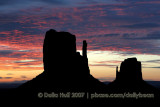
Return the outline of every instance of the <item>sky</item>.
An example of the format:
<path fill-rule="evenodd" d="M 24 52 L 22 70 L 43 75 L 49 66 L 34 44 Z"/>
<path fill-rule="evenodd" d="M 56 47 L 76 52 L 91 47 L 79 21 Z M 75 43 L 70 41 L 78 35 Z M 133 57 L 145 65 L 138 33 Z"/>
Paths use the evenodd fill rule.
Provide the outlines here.
<path fill-rule="evenodd" d="M 142 65 L 142 69 L 143 79 L 146 80 L 160 81 L 160 5 L 160 0 L 1 0 L 0 3 L 0 82 L 20 82 L 29 80 L 33 78 L 39 74 L 43 71 L 42 49 L 45 32 L 50 29 L 54 29 L 58 31 L 66 31 L 76 35 L 77 40 L 77 51 L 81 52 L 82 46 L 82 41 L 87 39 L 88 47 L 88 53 L 89 65 L 91 72 L 93 76 L 101 81 L 113 81 L 115 78 L 116 66 L 120 66 L 121 63 L 124 59 L 132 57 L 137 57 L 138 61 L 141 61 Z"/>

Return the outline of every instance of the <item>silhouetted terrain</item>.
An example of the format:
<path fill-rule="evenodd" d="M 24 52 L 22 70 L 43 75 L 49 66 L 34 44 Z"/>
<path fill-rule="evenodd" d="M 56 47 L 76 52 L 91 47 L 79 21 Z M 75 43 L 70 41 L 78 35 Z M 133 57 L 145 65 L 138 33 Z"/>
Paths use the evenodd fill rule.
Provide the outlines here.
<path fill-rule="evenodd" d="M 13 88 L 17 88 L 24 83 L 28 81 L 29 80 L 23 80 L 21 81 L 6 82 L 1 82 L 0 85 L 0 89 L 8 89 L 11 88 L 9 89 Z"/>
<path fill-rule="evenodd" d="M 73 35 L 67 32 L 58 32 L 54 30 L 50 30 L 46 32 L 46 35 L 44 40 L 43 51 L 43 55 L 44 71 L 43 73 L 39 75 L 35 78 L 19 87 L 19 89 L 26 89 L 26 88 L 35 90 L 38 89 L 42 89 L 46 90 L 51 89 L 70 89 L 83 89 L 94 88 L 105 87 L 105 85 L 90 75 L 90 71 L 88 66 L 87 49 L 87 45 L 86 41 L 83 41 L 83 48 L 82 46 L 83 53 L 82 51 L 83 55 L 82 57 L 78 51 L 77 53 L 76 46 L 76 39 L 75 35 Z"/>
<path fill-rule="evenodd" d="M 0 90 L 5 89 L 12 89 L 17 88 L 24 83 L 26 83 L 24 82 L 22 83 L 0 83 Z M 160 89 L 160 81 L 146 81 L 147 83 L 159 89 Z M 102 82 L 107 85 L 112 82 L 108 81 L 104 81 L 106 82 Z"/>
<path fill-rule="evenodd" d="M 146 81 L 147 83 L 159 89 L 160 89 L 160 81 Z M 102 83 L 104 83 L 105 84 L 107 85 L 112 82 L 106 81 Z"/>
<path fill-rule="evenodd" d="M 159 89 L 160 89 L 160 81 L 146 81 L 147 83 Z"/>
<path fill-rule="evenodd" d="M 43 56 L 44 72 L 39 75 L 31 80 L 23 84 L 19 87 L 16 90 L 16 94 L 22 101 L 22 99 L 25 93 L 25 97 L 24 102 L 27 98 L 29 100 L 27 101 L 41 102 L 39 103 L 46 102 L 53 103 L 52 101 L 53 99 L 39 99 L 37 95 L 40 92 L 54 92 L 58 93 L 63 92 L 65 93 L 70 92 L 88 92 L 92 91 L 93 92 L 101 90 L 106 90 L 107 86 L 103 83 L 93 77 L 90 73 L 89 66 L 88 67 L 87 48 L 87 42 L 83 40 L 82 53 L 84 55 L 80 55 L 76 48 L 76 39 L 75 35 L 73 35 L 67 32 L 58 32 L 54 30 L 50 29 L 52 30 L 47 31 L 45 36 L 43 48 Z M 56 100 L 63 100 L 63 98 L 61 99 L 54 99 L 54 102 Z M 75 99 L 66 99 L 70 101 Z M 86 96 L 85 98 L 82 100 L 86 100 Z"/>
<path fill-rule="evenodd" d="M 122 62 L 120 67 L 120 71 L 118 71 L 118 66 L 116 72 L 116 79 L 112 82 L 106 85 L 93 77 L 90 73 L 88 64 L 87 51 L 87 43 L 84 39 L 82 49 L 82 55 L 77 51 L 76 46 L 76 37 L 68 32 L 59 32 L 52 30 L 47 31 L 45 37 L 43 47 L 43 56 L 44 72 L 40 74 L 31 80 L 23 84 L 14 90 L 9 92 L 10 95 L 17 100 L 21 100 L 23 102 L 41 104 L 54 104 L 60 102 L 64 104 L 68 103 L 85 103 L 98 104 L 100 103 L 105 104 L 134 103 L 154 103 L 159 101 L 160 97 L 160 91 L 152 86 L 145 82 L 142 77 L 141 64 L 136 58 L 130 58 L 126 59 Z M 139 100 L 132 98 L 111 98 L 113 97 L 107 98 L 102 98 L 102 93 L 103 94 L 119 94 L 119 93 L 123 94 L 128 92 L 133 93 L 133 92 L 140 93 L 149 93 L 154 94 L 154 98 L 148 99 L 142 98 Z M 44 92 L 55 93 L 80 92 L 85 93 L 84 98 L 45 98 L 38 98 L 39 92 L 43 93 Z M 96 99 L 92 99 L 94 95 Z M 101 97 L 97 98 L 95 96 L 101 96 Z M 8 96 L 6 99 L 8 100 Z M 101 93 L 98 95 L 96 94 Z"/>
<path fill-rule="evenodd" d="M 23 84 L 21 83 L 0 83 L 0 89 L 8 89 L 17 88 L 21 85 Z"/>
<path fill-rule="evenodd" d="M 159 90 L 150 85 L 146 82 L 144 81 L 142 77 L 142 73 L 141 62 L 137 61 L 137 59 L 135 58 L 129 58 L 127 59 L 126 59 L 122 62 L 120 67 L 120 71 L 118 71 L 118 67 L 117 66 L 116 73 L 116 79 L 112 82 L 108 84 L 108 89 L 112 90 L 110 91 L 119 92 L 135 92 L 152 93 L 159 93 Z M 159 94 L 158 96 L 154 95 L 156 96 L 154 97 L 159 97 Z"/>

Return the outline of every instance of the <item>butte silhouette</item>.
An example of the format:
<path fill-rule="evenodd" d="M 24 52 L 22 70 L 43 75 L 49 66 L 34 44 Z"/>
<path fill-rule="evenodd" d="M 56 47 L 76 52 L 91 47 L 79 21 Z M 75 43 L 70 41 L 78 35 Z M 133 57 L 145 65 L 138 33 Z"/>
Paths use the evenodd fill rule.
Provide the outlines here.
<path fill-rule="evenodd" d="M 139 60 L 138 62 L 136 58 L 130 58 L 126 59 L 122 62 L 120 67 L 120 71 L 118 71 L 118 65 L 116 68 L 116 79 L 114 81 L 109 84 L 108 85 L 108 89 L 111 89 L 113 93 L 114 92 L 135 92 L 150 93 L 159 92 L 159 90 L 158 90 L 144 81 L 142 75 L 142 70 L 141 63 Z"/>
<path fill-rule="evenodd" d="M 64 90 L 70 89 L 68 90 L 77 89 L 85 89 L 94 88 L 92 89 L 99 88 L 104 88 L 107 86 L 106 85 L 94 78 L 90 73 L 89 66 L 88 68 L 87 48 L 87 43 L 84 39 L 83 43 L 82 52 L 82 57 L 78 51 L 77 53 L 76 46 L 76 39 L 75 35 L 73 35 L 67 32 L 58 32 L 52 29 L 48 31 L 47 30 L 45 37 L 43 47 L 43 56 L 44 72 L 33 79 L 32 80 L 25 83 L 18 88 L 21 89 L 30 89 L 37 90 L 35 89 L 50 90 L 57 89 L 61 90 L 66 89 Z"/>

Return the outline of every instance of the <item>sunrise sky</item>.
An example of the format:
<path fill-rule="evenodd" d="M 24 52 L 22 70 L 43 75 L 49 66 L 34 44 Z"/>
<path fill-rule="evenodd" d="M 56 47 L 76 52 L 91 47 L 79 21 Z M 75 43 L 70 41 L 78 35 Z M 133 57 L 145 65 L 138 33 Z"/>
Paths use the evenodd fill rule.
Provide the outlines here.
<path fill-rule="evenodd" d="M 149 80 L 160 81 L 160 0 L 1 0 L 0 3 L 0 82 L 20 82 L 25 80 L 29 80 L 33 78 L 37 75 L 43 72 L 42 51 L 43 42 L 44 36 L 46 31 L 50 29 L 54 29 L 58 31 L 67 31 L 77 36 L 77 51 L 81 51 L 82 41 L 87 39 L 88 45 L 88 54 L 90 70 L 92 75 L 102 81 L 111 81 L 115 79 L 116 66 L 120 66 L 120 63 L 126 58 L 137 57 L 138 61 L 142 61 L 142 72 L 144 80 Z"/>

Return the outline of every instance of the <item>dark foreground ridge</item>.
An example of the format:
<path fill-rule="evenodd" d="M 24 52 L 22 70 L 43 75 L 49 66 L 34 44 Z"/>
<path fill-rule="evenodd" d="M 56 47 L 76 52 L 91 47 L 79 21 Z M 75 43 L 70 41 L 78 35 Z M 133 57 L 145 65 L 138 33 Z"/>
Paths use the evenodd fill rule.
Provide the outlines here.
<path fill-rule="evenodd" d="M 31 103 L 30 102 L 38 104 L 52 104 L 60 102 L 65 104 L 66 103 L 80 103 L 84 102 L 97 104 L 102 103 L 102 104 L 131 103 L 154 103 L 159 101 L 160 97 L 159 90 L 151 86 L 144 81 L 142 77 L 141 64 L 136 58 L 129 58 L 123 61 L 120 67 L 120 71 L 118 71 L 118 66 L 116 72 L 116 79 L 110 84 L 106 85 L 93 77 L 90 73 L 88 64 L 87 51 L 87 43 L 84 39 L 82 49 L 82 55 L 77 51 L 76 46 L 76 39 L 75 35 L 73 35 L 67 32 L 59 32 L 52 30 L 47 31 L 45 36 L 43 48 L 43 54 L 44 72 L 39 75 L 31 80 L 23 84 L 15 90 L 11 92 L 12 98 L 15 98 L 17 100 L 21 100 L 22 102 L 26 102 Z M 153 94 L 154 98 L 141 98 L 141 100 L 137 100 L 136 98 L 122 98 L 116 97 L 117 95 L 113 97 L 105 97 L 106 95 L 115 94 L 125 94 L 130 93 Z M 67 97 L 68 94 L 66 94 L 66 97 L 61 98 L 54 98 L 54 93 L 67 93 L 69 92 L 70 94 L 75 92 L 81 93 L 85 93 L 84 97 L 76 98 Z M 44 92 L 51 93 L 47 98 L 38 98 L 40 97 L 44 97 Z"/>

